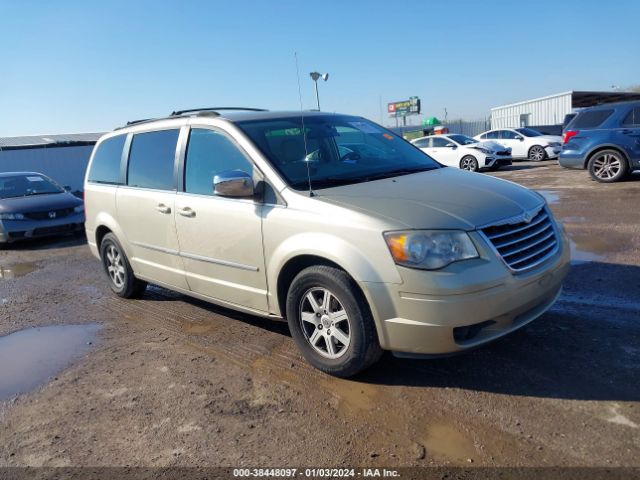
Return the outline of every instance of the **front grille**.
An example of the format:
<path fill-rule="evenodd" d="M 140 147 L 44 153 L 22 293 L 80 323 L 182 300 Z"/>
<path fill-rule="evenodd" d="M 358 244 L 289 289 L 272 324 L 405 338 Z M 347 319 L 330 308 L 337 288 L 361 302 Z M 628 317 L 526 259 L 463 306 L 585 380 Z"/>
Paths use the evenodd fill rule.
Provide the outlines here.
<path fill-rule="evenodd" d="M 69 215 L 75 210 L 72 208 L 67 208 L 65 209 L 51 210 L 36 212 L 30 212 L 24 214 L 26 218 L 34 220 L 47 220 L 67 217 Z M 50 217 L 49 215 L 52 211 L 56 216 Z"/>
<path fill-rule="evenodd" d="M 33 230 L 32 235 L 35 236 L 51 235 L 72 232 L 78 229 L 78 224 L 68 224 L 59 226 L 49 227 L 37 228 Z"/>
<path fill-rule="evenodd" d="M 500 151 L 496 152 L 496 154 L 502 156 L 506 156 L 511 155 L 511 152 L 507 150 L 503 150 L 505 151 Z"/>
<path fill-rule="evenodd" d="M 558 239 L 549 214 L 545 208 L 541 208 L 529 222 L 519 221 L 512 223 L 496 225 L 483 228 L 482 232 L 493 246 L 508 266 L 515 271 L 521 271 L 529 269 L 540 263 L 552 255 L 558 249 Z"/>

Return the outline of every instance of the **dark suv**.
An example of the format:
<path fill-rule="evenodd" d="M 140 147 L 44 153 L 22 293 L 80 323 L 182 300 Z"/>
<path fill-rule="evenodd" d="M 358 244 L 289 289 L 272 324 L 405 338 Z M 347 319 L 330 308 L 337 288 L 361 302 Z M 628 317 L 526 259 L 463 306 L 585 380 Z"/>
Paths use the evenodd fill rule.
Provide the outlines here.
<path fill-rule="evenodd" d="M 635 170 L 640 170 L 640 101 L 629 102 L 601 105 L 580 111 L 567 127 L 563 135 L 563 149 L 559 156 L 560 165 L 567 168 L 587 169 L 594 180 L 605 183 L 615 182 L 623 178 L 626 174 Z"/>

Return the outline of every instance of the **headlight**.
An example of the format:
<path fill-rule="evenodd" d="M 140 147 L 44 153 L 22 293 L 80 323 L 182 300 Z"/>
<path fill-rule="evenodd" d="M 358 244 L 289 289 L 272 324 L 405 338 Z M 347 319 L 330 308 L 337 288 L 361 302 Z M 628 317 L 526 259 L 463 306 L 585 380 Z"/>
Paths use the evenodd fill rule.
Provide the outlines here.
<path fill-rule="evenodd" d="M 81 205 L 74 207 L 74 212 L 79 213 L 84 212 L 84 205 Z"/>
<path fill-rule="evenodd" d="M 557 142 L 552 142 L 547 146 L 552 147 L 560 147 L 561 145 L 561 143 Z"/>
<path fill-rule="evenodd" d="M 389 232 L 385 233 L 384 237 L 395 263 L 407 267 L 431 270 L 442 268 L 454 262 L 479 257 L 477 250 L 467 233 L 462 231 L 433 231 L 424 230 L 420 231 L 411 231 Z"/>
<path fill-rule="evenodd" d="M 486 155 L 488 155 L 492 153 L 492 151 L 482 147 L 474 147 L 481 152 Z"/>
<path fill-rule="evenodd" d="M 24 214 L 20 213 L 0 213 L 0 220 L 23 220 L 24 218 Z"/>

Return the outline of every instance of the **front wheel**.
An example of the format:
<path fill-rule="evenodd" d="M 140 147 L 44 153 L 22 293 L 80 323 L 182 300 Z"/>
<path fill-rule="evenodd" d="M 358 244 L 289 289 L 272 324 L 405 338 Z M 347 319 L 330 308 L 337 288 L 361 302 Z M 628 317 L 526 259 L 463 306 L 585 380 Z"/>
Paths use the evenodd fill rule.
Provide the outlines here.
<path fill-rule="evenodd" d="M 533 145 L 529 150 L 528 155 L 529 160 L 538 162 L 544 160 L 548 157 L 547 156 L 545 149 L 541 146 L 537 145 Z"/>
<path fill-rule="evenodd" d="M 372 316 L 365 300 L 354 281 L 344 271 L 328 266 L 312 266 L 297 274 L 290 287 L 286 305 L 287 319 L 293 339 L 307 361 L 315 367 L 324 372 L 339 377 L 350 377 L 364 370 L 377 361 L 382 353 Z"/>
<path fill-rule="evenodd" d="M 620 153 L 614 150 L 602 150 L 591 157 L 588 163 L 588 169 L 591 176 L 594 180 L 603 183 L 611 183 L 621 180 L 626 174 L 628 167 L 626 160 Z"/>
<path fill-rule="evenodd" d="M 146 288 L 147 283 L 138 279 L 134 275 L 133 270 L 121 246 L 113 233 L 108 233 L 104 237 L 100 245 L 100 254 L 105 272 L 109 279 L 109 283 L 110 287 L 114 293 L 123 298 L 136 298 L 142 296 Z"/>
<path fill-rule="evenodd" d="M 460 164 L 460 169 L 461 169 L 474 172 L 478 171 L 479 167 L 478 161 L 477 160 L 474 156 L 470 155 L 466 155 L 461 159 Z"/>

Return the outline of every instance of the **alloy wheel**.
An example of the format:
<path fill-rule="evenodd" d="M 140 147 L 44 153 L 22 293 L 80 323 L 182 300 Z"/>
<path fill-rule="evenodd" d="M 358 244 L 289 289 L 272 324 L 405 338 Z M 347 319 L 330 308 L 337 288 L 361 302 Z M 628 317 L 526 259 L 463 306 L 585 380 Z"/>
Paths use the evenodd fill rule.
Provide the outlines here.
<path fill-rule="evenodd" d="M 616 156 L 610 153 L 604 153 L 599 155 L 594 159 L 593 168 L 594 175 L 600 179 L 607 180 L 614 178 L 619 174 L 622 167 L 620 159 Z"/>
<path fill-rule="evenodd" d="M 534 161 L 542 161 L 545 157 L 545 152 L 543 148 L 539 146 L 535 146 L 531 148 L 530 155 L 530 159 Z"/>
<path fill-rule="evenodd" d="M 324 357 L 332 359 L 337 359 L 347 352 L 351 339 L 351 327 L 348 316 L 342 304 L 335 295 L 325 288 L 318 287 L 308 290 L 302 298 L 300 305 L 300 321 L 303 333 L 306 339 L 315 351 Z"/>
<path fill-rule="evenodd" d="M 123 288 L 125 281 L 125 269 L 122 256 L 118 250 L 114 245 L 108 245 L 106 252 L 106 265 L 109 276 L 114 285 L 118 288 Z"/>
<path fill-rule="evenodd" d="M 461 168 L 465 170 L 471 171 L 475 171 L 475 163 L 473 159 L 471 158 L 465 158 L 462 160 L 462 164 Z"/>

